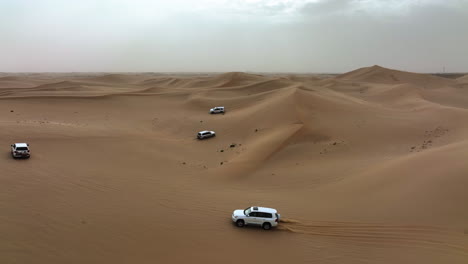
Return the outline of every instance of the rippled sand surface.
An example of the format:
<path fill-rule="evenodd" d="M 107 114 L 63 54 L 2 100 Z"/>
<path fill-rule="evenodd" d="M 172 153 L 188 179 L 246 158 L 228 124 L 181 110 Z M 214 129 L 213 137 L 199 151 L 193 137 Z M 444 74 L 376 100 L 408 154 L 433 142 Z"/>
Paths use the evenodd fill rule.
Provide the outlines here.
<path fill-rule="evenodd" d="M 128 74 L 0 74 L 0 166 L 0 263 L 329 263 L 468 263 L 468 77 L 454 79 L 397 71 L 374 66 L 336 76 L 310 75 L 228 73 L 224 74 L 160 74 L 150 73 Z M 270 232 L 251 227 L 237 228 L 230 222 L 232 210 L 255 205 L 277 208 L 283 217 L 280 226 Z M 9 145 L 16 142 L 29 142 L 33 156 L 27 160 L 13 160 L 9 152 Z M 202 130 L 215 130 L 217 137 L 202 141 L 195 140 L 196 133 Z M 226 106 L 227 114 L 211 115 L 207 112 L 213 106 Z"/>

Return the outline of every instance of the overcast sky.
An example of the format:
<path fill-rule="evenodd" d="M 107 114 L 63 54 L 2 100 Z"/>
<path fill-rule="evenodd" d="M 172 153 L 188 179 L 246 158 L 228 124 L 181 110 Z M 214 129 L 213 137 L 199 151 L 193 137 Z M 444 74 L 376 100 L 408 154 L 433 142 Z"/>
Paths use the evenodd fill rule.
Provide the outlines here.
<path fill-rule="evenodd" d="M 144 71 L 161 72 L 246 71 L 269 72 L 343 72 L 374 64 L 397 69 L 420 72 L 441 72 L 444 66 L 448 72 L 468 72 L 468 0 L 0 0 L 0 71 L 8 72 L 39 71 L 102 71 L 111 72 Z"/>

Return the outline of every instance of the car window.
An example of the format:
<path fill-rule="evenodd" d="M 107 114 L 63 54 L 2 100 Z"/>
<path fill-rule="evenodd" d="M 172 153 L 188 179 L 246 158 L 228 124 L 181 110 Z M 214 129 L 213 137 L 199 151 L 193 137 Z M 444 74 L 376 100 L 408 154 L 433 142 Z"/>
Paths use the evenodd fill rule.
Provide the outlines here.
<path fill-rule="evenodd" d="M 17 147 L 16 150 L 28 150 L 28 148 L 26 147 Z"/>
<path fill-rule="evenodd" d="M 272 214 L 268 213 L 260 212 L 258 213 L 259 215 L 259 217 L 268 218 L 272 218 Z"/>
<path fill-rule="evenodd" d="M 258 217 L 258 212 L 252 212 L 248 215 L 251 217 Z"/>

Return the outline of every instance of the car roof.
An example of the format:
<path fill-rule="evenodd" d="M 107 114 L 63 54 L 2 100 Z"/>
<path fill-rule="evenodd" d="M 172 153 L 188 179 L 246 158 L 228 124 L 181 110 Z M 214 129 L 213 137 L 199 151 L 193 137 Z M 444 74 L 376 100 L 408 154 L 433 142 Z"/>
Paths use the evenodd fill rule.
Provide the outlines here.
<path fill-rule="evenodd" d="M 257 211 L 269 213 L 277 213 L 277 210 L 276 209 L 264 207 L 252 206 L 252 211 Z M 254 210 L 253 208 L 258 208 L 258 210 Z"/>
<path fill-rule="evenodd" d="M 211 132 L 206 130 L 204 131 L 197 132 L 200 133 L 202 133 Z"/>
<path fill-rule="evenodd" d="M 28 144 L 26 143 L 15 143 L 16 147 L 28 147 Z"/>

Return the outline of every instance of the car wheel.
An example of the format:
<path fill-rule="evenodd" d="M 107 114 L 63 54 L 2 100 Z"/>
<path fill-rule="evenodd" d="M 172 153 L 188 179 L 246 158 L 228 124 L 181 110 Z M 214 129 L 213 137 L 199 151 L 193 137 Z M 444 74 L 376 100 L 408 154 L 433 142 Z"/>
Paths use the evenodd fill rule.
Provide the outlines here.
<path fill-rule="evenodd" d="M 243 220 L 237 220 L 236 223 L 237 227 L 244 227 L 245 223 Z"/>
<path fill-rule="evenodd" d="M 271 224 L 269 223 L 264 223 L 262 226 L 263 229 L 266 230 L 270 230 L 271 228 Z"/>

